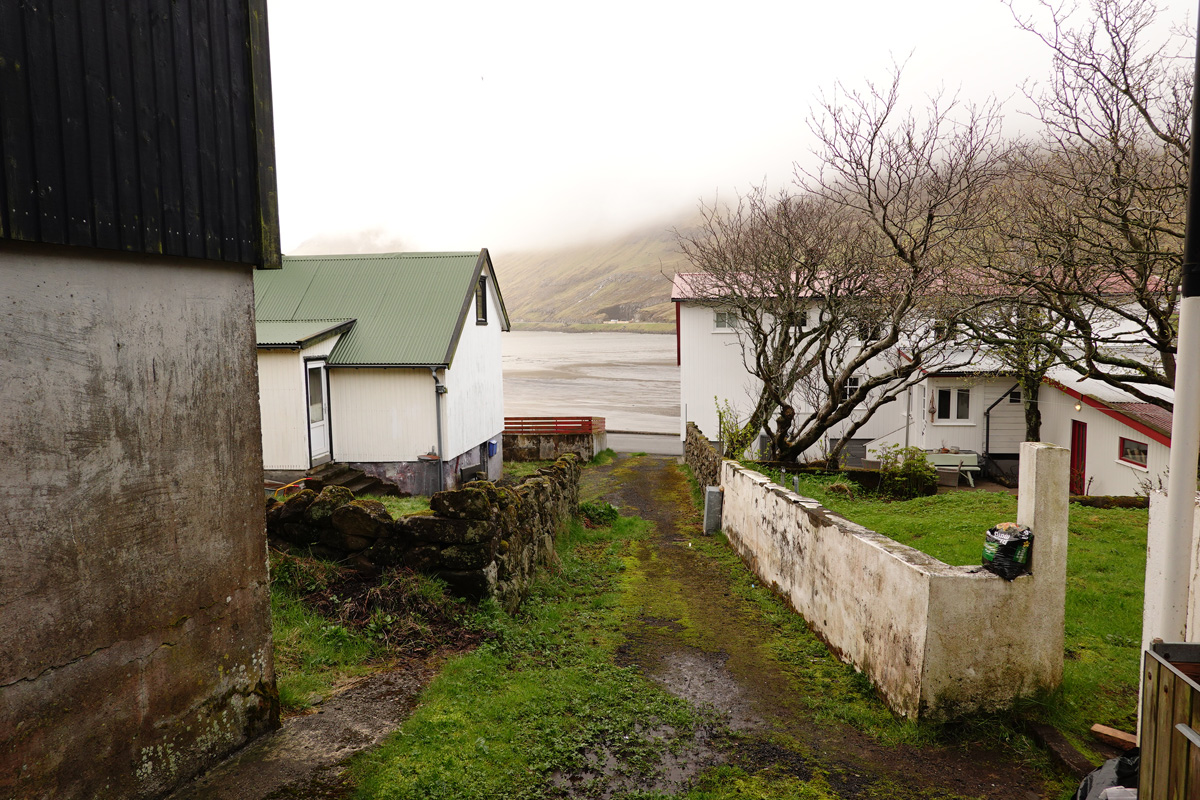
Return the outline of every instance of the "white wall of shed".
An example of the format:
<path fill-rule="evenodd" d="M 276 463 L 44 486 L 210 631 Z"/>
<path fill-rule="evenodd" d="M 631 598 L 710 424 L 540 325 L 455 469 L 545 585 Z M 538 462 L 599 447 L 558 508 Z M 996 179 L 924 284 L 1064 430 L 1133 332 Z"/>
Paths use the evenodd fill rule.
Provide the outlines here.
<path fill-rule="evenodd" d="M 437 441 L 433 381 L 428 368 L 335 368 L 329 369 L 330 415 L 334 460 L 346 462 L 396 462 L 415 461 L 419 455 L 435 450 Z"/>
<path fill-rule="evenodd" d="M 262 421 L 263 455 L 264 468 L 268 470 L 289 470 L 308 469 L 310 465 L 308 442 L 308 410 L 306 398 L 304 365 L 300 352 L 292 350 L 258 350 L 259 402 Z"/>
<path fill-rule="evenodd" d="M 1077 419 L 1087 424 L 1084 488 L 1086 494 L 1119 496 L 1146 494 L 1146 488 L 1165 488 L 1170 448 L 1097 409 L 1083 403 L 1079 412 L 1074 410 L 1075 398 L 1051 387 L 1043 387 L 1041 394 L 1043 401 L 1042 440 L 1069 448 L 1071 443 L 1071 422 Z M 1119 460 L 1120 437 L 1147 443 L 1147 468 L 1142 468 Z"/>
<path fill-rule="evenodd" d="M 330 337 L 302 350 L 258 349 L 259 387 L 259 399 L 263 433 L 263 454 L 264 470 L 307 470 L 311 464 L 309 446 L 309 413 L 308 409 L 306 360 L 328 356 L 341 335 Z"/>
<path fill-rule="evenodd" d="M 443 380 L 449 391 L 443 398 L 443 417 L 446 457 L 451 458 L 493 438 L 500 439 L 504 426 L 502 360 L 502 316 L 491 276 L 487 277 L 487 325 L 477 324 L 474 304 L 470 307 L 450 368 L 445 371 Z"/>

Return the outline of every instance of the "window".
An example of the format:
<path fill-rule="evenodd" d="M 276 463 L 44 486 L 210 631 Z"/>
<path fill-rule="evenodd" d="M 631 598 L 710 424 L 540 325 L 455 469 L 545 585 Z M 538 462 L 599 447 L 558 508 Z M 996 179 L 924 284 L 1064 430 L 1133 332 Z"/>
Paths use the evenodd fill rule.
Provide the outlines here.
<path fill-rule="evenodd" d="M 1022 403 L 1022 398 L 1020 390 L 1013 390 L 1008 395 L 1008 403 L 1013 404 L 1018 404 Z"/>
<path fill-rule="evenodd" d="M 879 323 L 869 322 L 858 322 L 857 327 L 858 340 L 865 343 L 878 341 L 883 338 L 883 327 Z"/>
<path fill-rule="evenodd" d="M 714 314 L 714 328 L 721 330 L 733 330 L 736 326 L 737 320 L 737 316 L 736 312 L 715 311 Z"/>
<path fill-rule="evenodd" d="M 851 376 L 846 379 L 843 389 L 842 398 L 843 402 L 849 401 L 854 393 L 860 388 L 861 382 L 860 377 L 856 376 Z"/>
<path fill-rule="evenodd" d="M 1148 447 L 1147 443 L 1120 437 L 1119 442 L 1119 460 L 1142 467 L 1146 467 L 1148 462 Z"/>
<path fill-rule="evenodd" d="M 966 421 L 970 419 L 970 389 L 962 388 L 953 389 L 943 388 L 937 390 L 936 415 L 937 421 Z"/>
<path fill-rule="evenodd" d="M 797 313 L 796 318 L 796 327 L 801 330 L 805 329 L 808 325 L 808 313 L 807 309 Z"/>
<path fill-rule="evenodd" d="M 477 284 L 475 294 L 475 299 L 476 321 L 478 325 L 487 325 L 487 304 L 486 277 L 481 276 Z"/>

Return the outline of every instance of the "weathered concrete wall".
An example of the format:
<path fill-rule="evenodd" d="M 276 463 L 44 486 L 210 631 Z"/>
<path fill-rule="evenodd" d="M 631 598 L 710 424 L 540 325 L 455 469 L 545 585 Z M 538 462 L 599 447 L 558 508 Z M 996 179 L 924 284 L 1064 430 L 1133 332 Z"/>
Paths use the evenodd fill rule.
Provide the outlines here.
<path fill-rule="evenodd" d="M 553 557 L 555 537 L 577 508 L 581 462 L 570 453 L 512 488 L 499 488 L 487 481 L 474 482 L 462 488 L 435 493 L 431 498 L 432 515 L 416 515 L 393 521 L 380 502 L 358 500 L 344 487 L 326 486 L 319 495 L 307 489 L 267 509 L 267 526 L 272 537 L 280 540 L 281 546 L 296 545 L 315 555 L 337 561 L 369 574 L 400 565 L 442 578 L 454 594 L 477 601 L 489 597 L 513 612 L 527 595 L 536 568 Z"/>
<path fill-rule="evenodd" d="M 908 717 L 943 718 L 965 712 L 1005 707 L 1014 699 L 1061 683 L 1067 532 L 1067 451 L 1052 445 L 1023 444 L 1023 492 L 1019 502 L 1018 521 L 1035 529 L 1034 572 L 1010 583 L 978 567 L 953 567 L 848 521 L 729 460 L 722 464 L 723 528 L 730 541 L 759 577 L 786 598 L 840 657 L 867 673 L 893 711 Z"/>
<path fill-rule="evenodd" d="M 277 722 L 278 707 L 271 659 L 251 275 L 245 266 L 0 243 L 0 408 L 0 524 L 7 533 L 0 580 L 0 796 L 7 798 L 156 797 Z"/>
<path fill-rule="evenodd" d="M 598 433 L 558 434 L 503 434 L 503 453 L 505 458 L 514 462 L 545 460 L 554 460 L 567 453 L 573 453 L 584 461 L 588 461 L 608 447 L 606 432 Z"/>
<path fill-rule="evenodd" d="M 684 461 L 692 470 L 700 486 L 720 486 L 722 457 L 696 425 L 688 422 L 686 432 L 686 438 L 684 444 Z"/>

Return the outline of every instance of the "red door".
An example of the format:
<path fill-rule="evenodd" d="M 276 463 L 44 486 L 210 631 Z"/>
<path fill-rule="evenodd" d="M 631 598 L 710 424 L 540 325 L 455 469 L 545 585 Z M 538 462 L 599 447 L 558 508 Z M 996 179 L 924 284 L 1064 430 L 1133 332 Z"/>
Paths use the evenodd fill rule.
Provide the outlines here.
<path fill-rule="evenodd" d="M 1086 488 L 1085 476 L 1086 466 L 1086 449 L 1087 427 L 1086 423 L 1074 419 L 1072 423 L 1070 449 L 1070 485 L 1069 492 L 1073 495 L 1083 495 Z"/>

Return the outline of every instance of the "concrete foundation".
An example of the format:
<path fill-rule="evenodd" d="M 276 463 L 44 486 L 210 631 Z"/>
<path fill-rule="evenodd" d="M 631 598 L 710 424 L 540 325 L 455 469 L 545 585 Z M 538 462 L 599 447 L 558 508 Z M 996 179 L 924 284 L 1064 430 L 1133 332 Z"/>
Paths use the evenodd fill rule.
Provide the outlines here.
<path fill-rule="evenodd" d="M 0 242 L 0 409 L 0 519 L 7 538 L 0 574 L 0 796 L 7 798 L 148 798 L 158 796 L 278 722 L 272 663 L 255 363 L 252 284 L 249 266 Z"/>

